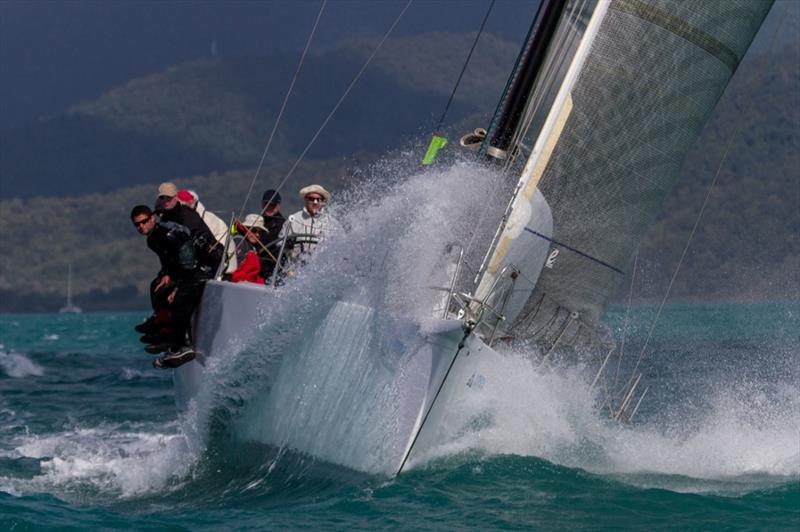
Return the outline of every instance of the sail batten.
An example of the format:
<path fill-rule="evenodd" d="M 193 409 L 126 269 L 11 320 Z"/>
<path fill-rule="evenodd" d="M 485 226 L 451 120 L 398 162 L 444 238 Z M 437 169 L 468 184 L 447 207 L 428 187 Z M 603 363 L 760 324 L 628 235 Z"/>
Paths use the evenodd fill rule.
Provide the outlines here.
<path fill-rule="evenodd" d="M 729 67 L 732 71 L 736 69 L 740 60 L 736 53 L 714 37 L 683 20 L 654 5 L 650 5 L 641 0 L 614 0 L 611 9 L 635 16 L 654 25 L 659 26 L 703 49 Z"/>

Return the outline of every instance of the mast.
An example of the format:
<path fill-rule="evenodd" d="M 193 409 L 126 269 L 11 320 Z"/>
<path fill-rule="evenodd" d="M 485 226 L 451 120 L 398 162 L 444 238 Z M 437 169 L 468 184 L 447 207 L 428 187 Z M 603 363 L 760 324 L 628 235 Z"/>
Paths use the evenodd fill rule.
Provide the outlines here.
<path fill-rule="evenodd" d="M 544 62 L 546 52 L 565 6 L 567 0 L 543 0 L 538 10 L 517 60 L 515 69 L 507 84 L 504 95 L 499 104 L 479 155 L 489 160 L 504 160 L 508 158 L 508 151 L 531 94 L 533 86 Z"/>
<path fill-rule="evenodd" d="M 69 263 L 68 266 L 68 271 L 67 294 L 67 300 L 66 307 L 70 308 L 70 307 L 74 306 L 72 305 L 71 286 L 71 263 Z"/>
<path fill-rule="evenodd" d="M 480 301 L 487 297 L 497 283 L 496 275 L 508 261 L 506 256 L 524 239 L 530 240 L 532 233 L 545 241 L 533 241 L 541 248 L 552 235 L 552 223 L 543 222 L 544 234 L 540 231 L 530 231 L 529 223 L 536 220 L 537 213 L 550 219 L 550 213 L 546 203 L 537 192 L 537 187 L 572 110 L 571 92 L 579 75 L 610 4 L 610 0 L 600 0 L 592 13 L 589 23 L 571 60 L 530 155 L 525 164 L 501 223 L 476 277 L 476 296 Z M 513 136 L 518 138 L 521 120 L 526 110 L 524 103 L 522 109 L 507 110 L 507 106 L 503 105 L 503 113 L 507 113 L 507 119 L 499 118 L 498 122 L 514 126 L 513 133 L 510 129 L 491 138 L 504 138 L 508 140 Z M 536 53 L 528 56 L 538 55 L 537 70 L 543 63 L 547 43 L 538 42 Z M 562 11 L 560 9 L 555 21 L 548 21 L 547 27 L 552 37 Z M 531 269 L 536 272 L 525 276 L 535 281 L 543 264 L 534 264 Z M 526 289 L 514 288 L 519 292 L 523 290 L 529 294 L 535 286 L 529 285 Z M 544 14 L 552 18 L 554 7 Z M 535 90 L 532 85 L 526 88 L 531 95 Z M 492 147 L 486 150 L 490 157 Z M 516 298 L 528 297 L 520 294 Z M 531 243 L 522 245 L 529 248 Z M 530 99 L 526 95 L 525 104 Z M 503 152 L 504 158 L 509 152 Z M 535 22 L 532 31 L 537 26 Z"/>
<path fill-rule="evenodd" d="M 60 313 L 81 313 L 83 310 L 72 303 L 71 275 L 71 262 L 68 265 L 67 292 L 66 305 L 59 310 Z"/>

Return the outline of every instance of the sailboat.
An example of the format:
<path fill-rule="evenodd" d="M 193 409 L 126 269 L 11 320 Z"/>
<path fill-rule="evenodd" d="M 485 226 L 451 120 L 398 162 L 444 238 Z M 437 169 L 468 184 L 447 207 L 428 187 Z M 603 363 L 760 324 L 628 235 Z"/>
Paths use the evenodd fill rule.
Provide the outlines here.
<path fill-rule="evenodd" d="M 59 309 L 59 313 L 82 313 L 82 309 L 72 303 L 72 292 L 71 269 L 71 262 L 68 266 L 67 293 L 66 302 L 65 306 L 64 306 Z"/>
<path fill-rule="evenodd" d="M 198 358 L 174 370 L 177 404 L 186 411 L 209 399 L 208 393 L 246 358 L 253 372 L 228 379 L 226 393 L 234 394 L 253 378 L 260 412 L 243 422 L 244 437 L 356 469 L 365 469 L 345 443 L 373 438 L 368 420 L 378 417 L 391 428 L 374 439 L 382 465 L 365 467 L 400 474 L 413 458 L 436 445 L 449 430 L 451 405 L 483 386 L 488 368 L 502 359 L 497 343 L 524 341 L 539 366 L 569 359 L 598 367 L 598 378 L 615 345 L 600 322 L 602 311 L 630 264 L 638 244 L 678 174 L 682 160 L 700 132 L 771 7 L 772 0 L 680 1 L 652 0 L 542 0 L 497 109 L 478 148 L 479 157 L 503 176 L 504 210 L 494 213 L 496 228 L 481 244 L 450 243 L 441 253 L 442 270 L 449 276 L 426 327 L 415 327 L 396 309 L 375 308 L 357 288 L 322 306 L 305 305 L 291 316 L 271 312 L 289 298 L 292 280 L 279 289 L 214 280 L 207 283 L 195 321 L 194 337 Z M 402 353 L 395 362 L 354 374 L 351 366 L 327 367 L 323 375 L 315 371 L 325 356 L 312 357 L 308 353 L 347 352 L 349 359 L 365 360 L 376 345 Z M 613 408 L 615 419 L 631 418 L 643 397 L 636 375 Z M 345 412 L 363 412 L 360 426 L 347 426 Z M 282 335 L 301 319 L 303 337 Z M 464 266 L 477 255 L 479 266 L 475 272 Z M 380 342 L 374 339 L 377 322 L 382 323 Z M 337 434 L 321 445 L 321 433 Z M 369 388 L 380 375 L 380 389 Z"/>

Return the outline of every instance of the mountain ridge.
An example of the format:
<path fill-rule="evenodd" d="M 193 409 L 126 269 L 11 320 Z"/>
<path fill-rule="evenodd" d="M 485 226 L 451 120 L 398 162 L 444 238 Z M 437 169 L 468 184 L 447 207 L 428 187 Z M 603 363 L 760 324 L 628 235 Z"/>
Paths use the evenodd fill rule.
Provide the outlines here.
<path fill-rule="evenodd" d="M 291 53 L 276 53 L 266 56 L 200 59 L 177 65 L 114 88 L 94 100 L 77 103 L 63 113 L 26 128 L 0 134 L 0 198 L 33 197 L 51 189 L 55 195 L 77 195 L 160 180 L 157 176 L 185 177 L 250 167 L 258 159 L 298 59 Z M 309 153 L 310 157 L 325 158 L 363 152 L 380 153 L 423 131 L 423 123 L 432 129 L 461 66 L 450 59 L 457 49 L 464 55 L 475 34 L 436 33 L 388 41 Z M 331 51 L 308 57 L 282 121 L 273 150 L 280 155 L 303 151 L 316 125 L 322 122 L 366 59 L 363 54 L 375 46 L 374 41 L 349 41 Z M 493 66 L 490 73 L 469 72 L 464 81 L 471 94 L 457 94 L 448 119 L 453 122 L 475 112 L 490 112 L 514 60 L 511 43 L 486 34 L 472 61 Z"/>
<path fill-rule="evenodd" d="M 240 208 L 271 125 L 270 110 L 280 101 L 297 58 L 269 70 L 272 59 L 263 57 L 193 62 L 162 71 L 152 79 L 138 79 L 105 94 L 110 99 L 82 102 L 17 142 L 19 164 L 30 172 L 15 184 L 30 191 L 26 197 L 0 200 L 0 311 L 56 309 L 63 304 L 67 263 L 73 263 L 75 303 L 88 309 L 146 308 L 146 286 L 157 266 L 127 218 L 132 204 L 153 201 L 156 183 L 169 179 L 200 192 L 208 207 L 229 213 Z M 625 299 L 631 284 L 638 299 L 657 300 L 665 294 L 715 174 L 720 174 L 670 293 L 673 299 L 800 299 L 800 188 L 796 169 L 800 167 L 800 106 L 786 105 L 800 100 L 798 49 L 789 46 L 776 54 L 753 57 L 752 79 L 735 79 L 684 166 L 683 174 L 641 246 L 637 266 L 621 284 L 619 299 Z M 417 59 L 408 56 L 408 43 L 400 43 L 360 81 L 356 89 L 284 190 L 296 190 L 303 181 L 315 180 L 338 190 L 352 182 L 355 173 L 388 149 L 424 143 L 450 94 L 443 80 L 456 77 L 459 64 L 446 58 L 456 46 L 439 49 L 448 70 L 424 87 L 403 69 Z M 293 98 L 258 186 L 265 188 L 279 182 L 360 66 L 368 49 L 357 43 L 347 43 L 358 51 L 312 57 L 311 66 L 322 63 L 341 74 L 329 80 L 326 69 L 313 68 Z M 222 97 L 219 108 L 153 126 L 160 118 L 158 102 L 151 102 L 152 117 L 133 113 L 163 81 L 173 89 L 202 71 L 207 86 L 224 79 L 229 101 Z M 468 80 L 446 122 L 485 127 L 492 110 L 475 103 L 474 94 L 495 98 L 506 79 Z M 215 115 L 227 113 L 232 101 L 242 122 L 225 142 L 215 143 Z M 72 157 L 53 164 L 50 151 L 60 147 L 76 151 Z M 416 40 L 426 58 L 438 40 L 429 34 L 430 41 Z M 247 102 L 243 96 L 255 87 L 273 92 Z M 54 172 L 49 180 L 36 179 L 41 164 Z M 112 109 L 126 126 L 107 126 Z M 197 121 L 194 138 L 180 135 L 192 121 Z M 89 169 L 100 177 L 75 185 Z M 5 177 L 8 151 L 5 143 L 0 149 Z M 125 87 L 141 92 L 127 104 Z M 293 194 L 287 193 L 287 212 L 292 210 Z M 392 131 L 375 133 L 376 123 Z M 272 82 L 280 69 L 283 82 Z M 130 174 L 109 169 L 129 167 Z M 491 59 L 491 45 L 481 52 Z M 461 42 L 470 43 L 469 35 L 461 35 Z M 54 132 L 52 121 L 62 121 Z M 393 104 L 384 111 L 387 98 Z"/>

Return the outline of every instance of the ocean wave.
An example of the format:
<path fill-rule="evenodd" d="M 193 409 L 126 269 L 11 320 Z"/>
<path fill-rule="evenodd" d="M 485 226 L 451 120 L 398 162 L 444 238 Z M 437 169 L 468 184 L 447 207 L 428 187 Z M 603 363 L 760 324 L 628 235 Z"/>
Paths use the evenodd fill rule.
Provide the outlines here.
<path fill-rule="evenodd" d="M 14 378 L 24 378 L 30 376 L 42 376 L 44 373 L 44 369 L 22 354 L 12 352 L 8 353 L 0 351 L 0 366 L 7 376 Z"/>
<path fill-rule="evenodd" d="M 540 371 L 523 354 L 506 353 L 503 361 L 488 370 L 483 390 L 458 399 L 451 405 L 449 423 L 452 429 L 439 445 L 411 461 L 417 467 L 451 456 L 474 452 L 489 456 L 508 454 L 542 458 L 559 465 L 628 479 L 632 482 L 684 492 L 735 491 L 782 485 L 800 474 L 800 439 L 796 428 L 800 425 L 800 400 L 795 386 L 789 383 L 779 384 L 768 394 L 763 391 L 769 387 L 766 383 L 753 384 L 746 390 L 726 384 L 718 387 L 725 390 L 709 398 L 710 406 L 699 419 L 685 418 L 677 426 L 656 423 L 624 424 L 612 421 L 598 411 L 599 392 L 592 389 L 579 370 Z M 674 476 L 684 479 L 675 483 Z"/>
<path fill-rule="evenodd" d="M 122 367 L 120 373 L 120 378 L 125 381 L 129 381 L 143 379 L 161 379 L 161 375 L 155 372 L 151 369 L 146 371 L 125 367 Z"/>
<path fill-rule="evenodd" d="M 116 426 L 77 428 L 64 432 L 46 435 L 28 435 L 19 437 L 11 457 L 39 460 L 40 473 L 28 478 L 14 476 L 0 477 L 0 484 L 4 491 L 21 494 L 51 493 L 67 500 L 84 499 L 95 499 L 100 502 L 107 497 L 122 499 L 177 489 L 198 458 L 189 450 L 184 438 L 174 425 L 163 427 L 164 432 L 126 430 Z"/>

